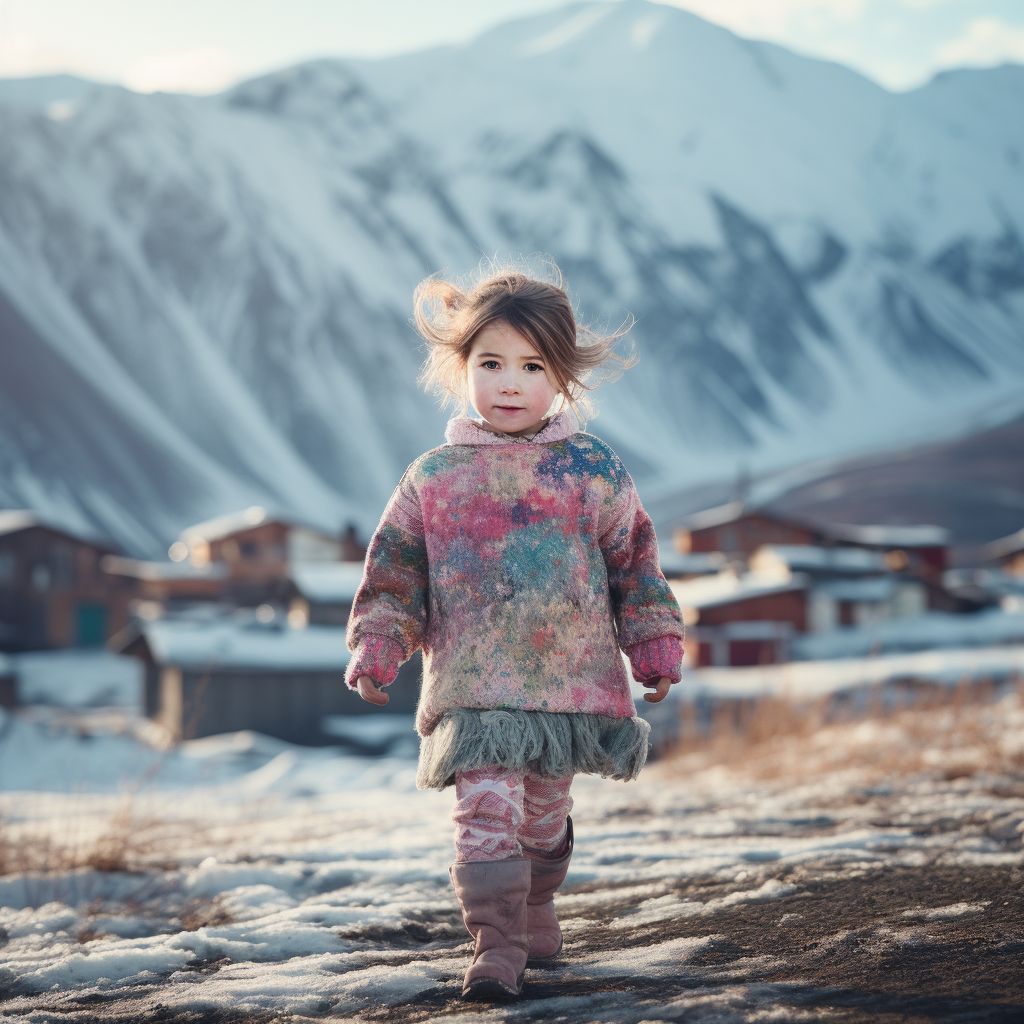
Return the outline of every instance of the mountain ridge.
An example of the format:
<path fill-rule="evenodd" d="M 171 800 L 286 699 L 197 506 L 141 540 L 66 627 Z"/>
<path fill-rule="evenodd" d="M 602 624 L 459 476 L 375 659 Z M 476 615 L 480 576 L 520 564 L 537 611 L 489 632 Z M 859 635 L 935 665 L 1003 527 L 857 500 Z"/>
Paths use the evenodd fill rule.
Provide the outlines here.
<path fill-rule="evenodd" d="M 188 523 L 254 503 L 334 531 L 349 521 L 367 535 L 406 463 L 442 438 L 444 417 L 414 383 L 422 353 L 409 321 L 412 286 L 429 272 L 470 272 L 487 254 L 549 253 L 559 262 L 586 316 L 612 323 L 631 311 L 640 364 L 599 393 L 601 414 L 592 427 L 621 453 L 646 499 L 732 476 L 740 463 L 759 474 L 799 462 L 882 449 L 922 430 L 950 437 L 981 412 L 1024 394 L 1023 130 L 998 114 L 1024 95 L 1024 67 L 954 74 L 907 94 L 890 94 L 854 72 L 739 38 L 684 12 L 628 0 L 618 5 L 582 4 L 495 28 L 467 46 L 374 61 L 319 60 L 258 77 L 215 97 L 140 96 L 102 85 L 56 102 L 50 82 L 41 101 L 0 97 L 0 292 L 23 326 L 9 335 L 38 394 L 48 360 L 107 367 L 91 390 L 72 380 L 66 401 L 28 407 L 0 380 L 0 394 L 18 414 L 0 436 L 0 503 L 105 530 L 135 554 L 157 554 Z M 125 437 L 150 436 L 144 455 L 127 440 L 107 462 L 81 455 L 80 438 L 102 448 L 104 422 Z M 48 439 L 48 461 L 40 468 L 25 435 L 32 427 Z"/>

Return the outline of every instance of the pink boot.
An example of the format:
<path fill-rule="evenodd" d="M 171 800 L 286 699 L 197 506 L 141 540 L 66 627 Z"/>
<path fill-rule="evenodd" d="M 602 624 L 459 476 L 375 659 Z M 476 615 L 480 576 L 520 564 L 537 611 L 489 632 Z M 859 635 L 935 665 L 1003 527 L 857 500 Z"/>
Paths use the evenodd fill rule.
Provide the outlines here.
<path fill-rule="evenodd" d="M 553 895 L 565 879 L 573 848 L 573 831 L 571 818 L 567 818 L 567 825 L 565 853 L 556 859 L 551 859 L 536 851 L 524 848 L 524 852 L 531 862 L 531 880 L 530 891 L 527 897 L 527 925 L 530 960 L 547 959 L 555 956 L 562 950 L 563 940 L 561 930 L 554 911 Z"/>
<path fill-rule="evenodd" d="M 449 869 L 467 928 L 475 941 L 473 962 L 466 975 L 462 995 L 464 999 L 495 1000 L 511 1000 L 517 998 L 521 989 L 528 951 L 526 899 L 531 887 L 531 861 L 522 857 L 493 861 L 455 862 Z"/>

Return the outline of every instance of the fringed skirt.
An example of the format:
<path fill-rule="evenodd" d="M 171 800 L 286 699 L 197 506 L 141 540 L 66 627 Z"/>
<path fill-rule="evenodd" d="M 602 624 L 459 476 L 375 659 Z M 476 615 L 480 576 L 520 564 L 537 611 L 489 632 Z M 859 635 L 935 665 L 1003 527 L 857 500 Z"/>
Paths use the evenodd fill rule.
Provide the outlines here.
<path fill-rule="evenodd" d="M 646 762 L 650 725 L 639 717 L 617 718 L 594 714 L 509 710 L 485 710 L 456 708 L 447 712 L 429 736 L 422 738 L 416 783 L 419 789 L 441 789 L 454 784 L 456 772 L 498 765 L 507 768 L 529 769 L 539 775 L 555 778 L 577 773 L 592 774 L 625 781 L 636 777 Z"/>

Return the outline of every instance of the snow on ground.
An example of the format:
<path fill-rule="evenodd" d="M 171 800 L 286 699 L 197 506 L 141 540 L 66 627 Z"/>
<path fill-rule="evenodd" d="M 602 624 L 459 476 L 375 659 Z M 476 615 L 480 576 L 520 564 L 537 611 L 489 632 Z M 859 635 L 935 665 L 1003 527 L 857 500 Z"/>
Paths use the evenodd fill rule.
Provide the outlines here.
<path fill-rule="evenodd" d="M 528 971 L 523 1001 L 513 1006 L 466 1005 L 457 997 L 470 950 L 450 884 L 452 794 L 415 791 L 413 759 L 352 757 L 339 749 L 302 748 L 248 733 L 204 738 L 161 753 L 139 741 L 145 730 L 128 712 L 29 708 L 0 722 L 0 1018 L 30 1021 L 164 1020 L 711 1021 L 928 1019 L 1018 1021 L 1023 1003 L 1024 696 L 1013 690 L 996 703 L 956 703 L 819 729 L 809 735 L 782 730 L 767 743 L 715 741 L 651 764 L 634 784 L 580 777 L 574 785 L 577 849 L 559 906 L 567 942 L 560 961 Z"/>
<path fill-rule="evenodd" d="M 143 668 L 139 659 L 120 656 L 100 648 L 37 651 L 11 656 L 9 660 L 17 677 L 19 698 L 22 703 L 64 706 L 108 706 L 137 707 L 141 702 Z"/>

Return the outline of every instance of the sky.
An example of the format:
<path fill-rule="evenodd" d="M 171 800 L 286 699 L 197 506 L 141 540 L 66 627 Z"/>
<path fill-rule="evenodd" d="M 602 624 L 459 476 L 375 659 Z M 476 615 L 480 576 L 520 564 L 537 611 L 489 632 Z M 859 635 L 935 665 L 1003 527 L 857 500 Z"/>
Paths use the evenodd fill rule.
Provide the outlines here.
<path fill-rule="evenodd" d="M 0 78 L 66 72 L 125 85 L 137 91 L 216 92 L 242 79 L 310 58 L 329 56 L 385 56 L 446 44 L 461 44 L 500 22 L 564 6 L 562 0 L 247 0 L 0 0 Z M 666 4 L 689 10 L 747 37 L 771 40 L 804 54 L 843 62 L 895 91 L 916 87 L 946 67 L 991 66 L 1008 60 L 1024 63 L 1024 0 L 666 0 Z"/>

